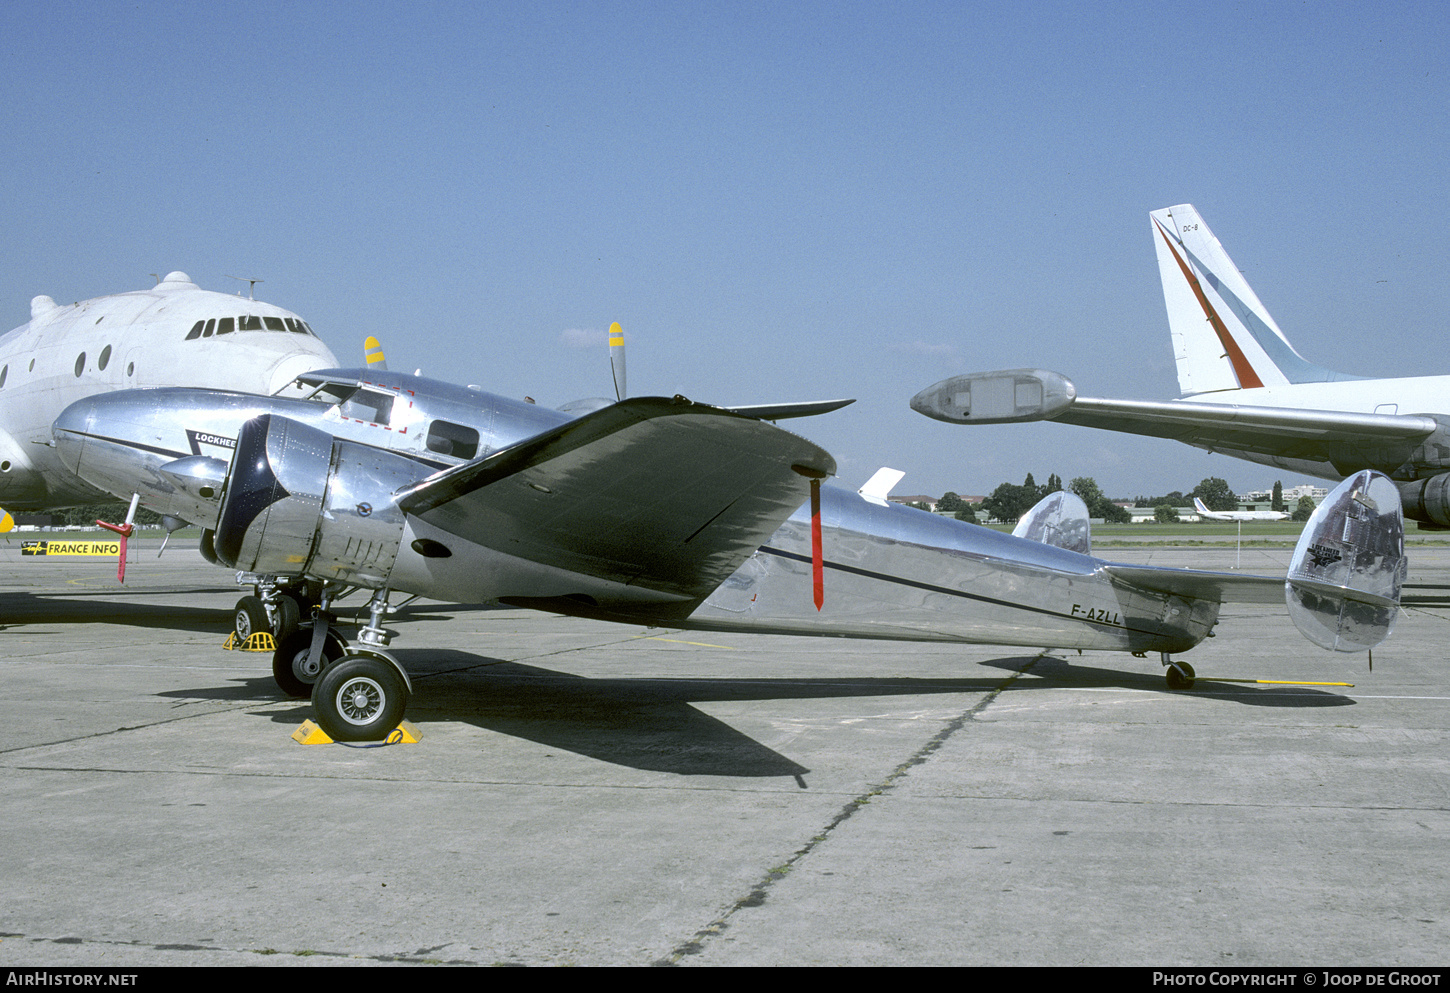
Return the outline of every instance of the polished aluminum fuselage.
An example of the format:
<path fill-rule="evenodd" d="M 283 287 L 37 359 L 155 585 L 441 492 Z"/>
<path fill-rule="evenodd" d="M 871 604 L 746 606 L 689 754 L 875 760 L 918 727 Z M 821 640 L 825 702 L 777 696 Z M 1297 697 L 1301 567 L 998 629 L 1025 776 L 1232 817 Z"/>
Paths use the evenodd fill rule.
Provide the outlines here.
<path fill-rule="evenodd" d="M 703 601 L 688 601 L 635 584 L 610 583 L 554 564 L 472 544 L 458 549 L 458 538 L 417 517 L 382 513 L 379 498 L 463 461 L 430 451 L 424 442 L 435 419 L 479 430 L 478 459 L 568 421 L 571 415 L 489 394 L 396 374 L 354 372 L 372 390 L 387 393 L 397 406 L 387 425 L 346 417 L 343 407 L 310 401 L 195 390 L 128 391 L 90 399 L 70 407 L 55 424 L 55 438 L 62 460 L 83 479 L 122 497 L 138 491 L 143 506 L 208 527 L 216 526 L 216 485 L 242 423 L 265 412 L 307 424 L 347 443 L 333 453 L 353 452 L 354 468 L 368 459 L 362 446 L 381 454 L 339 490 L 340 475 L 318 497 L 329 520 L 364 502 L 380 509 L 358 524 L 358 536 L 374 542 L 391 525 L 397 532 L 374 573 L 357 566 L 318 577 L 393 589 L 447 601 L 526 603 L 586 616 L 704 630 L 1147 651 L 1184 651 L 1206 637 L 1217 618 L 1218 602 L 1151 592 L 1111 578 L 1098 558 L 898 505 L 878 503 L 846 489 L 821 488 L 824 605 L 814 605 L 809 507 L 802 507 Z M 425 554 L 430 542 L 450 544 L 456 553 L 442 559 Z M 302 562 L 306 541 L 299 519 L 294 538 Z"/>

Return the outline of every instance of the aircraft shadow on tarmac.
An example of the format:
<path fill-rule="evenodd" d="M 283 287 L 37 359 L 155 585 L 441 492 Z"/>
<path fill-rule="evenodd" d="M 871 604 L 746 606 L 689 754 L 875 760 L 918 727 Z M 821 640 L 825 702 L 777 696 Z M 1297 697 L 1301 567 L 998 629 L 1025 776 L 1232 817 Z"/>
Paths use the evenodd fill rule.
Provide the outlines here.
<path fill-rule="evenodd" d="M 805 767 L 694 706 L 714 702 L 918 696 L 987 693 L 1002 686 L 1001 675 L 936 678 L 874 677 L 847 674 L 829 678 L 593 678 L 454 650 L 404 649 L 395 652 L 414 682 L 408 715 L 425 726 L 429 720 L 457 721 L 622 766 L 681 775 L 749 778 L 794 777 L 804 788 Z M 1169 693 L 1160 676 L 1070 664 L 1051 656 L 1011 656 L 981 661 L 977 665 L 1000 670 L 1027 672 L 1038 678 L 1013 683 L 1013 692 L 1074 687 L 1112 687 Z M 1215 699 L 1259 706 L 1309 707 L 1351 705 L 1353 699 L 1309 687 L 1262 688 L 1220 683 L 1224 688 L 1191 691 Z M 225 687 L 164 693 L 191 698 L 244 699 L 276 694 L 269 673 Z M 280 725 L 295 725 L 312 716 L 310 703 L 299 700 L 295 709 L 257 713 Z"/>
<path fill-rule="evenodd" d="M 72 599 L 66 596 L 43 593 L 9 592 L 0 597 L 0 630 L 35 624 L 104 623 L 136 627 L 195 632 L 217 632 L 219 641 L 226 637 L 231 618 L 229 610 L 157 603 L 135 598 L 134 591 L 119 589 L 115 592 L 86 590 L 85 599 Z M 199 594 L 223 592 L 227 590 L 188 588 L 164 591 L 168 594 Z M 100 604 L 96 600 L 109 595 L 116 598 Z M 147 594 L 158 595 L 158 591 L 148 589 Z"/>
<path fill-rule="evenodd" d="M 117 587 L 113 589 L 85 589 L 84 599 L 76 599 L 61 593 L 9 591 L 0 594 L 0 630 L 27 625 L 77 623 L 105 623 L 136 627 L 216 634 L 219 642 L 227 637 L 232 619 L 231 610 L 156 603 L 147 599 L 178 595 L 233 594 L 240 597 L 246 590 L 233 586 L 209 588 L 183 587 L 161 589 Z M 403 607 L 398 616 L 410 623 L 430 623 L 450 620 L 460 612 L 512 609 L 486 604 L 430 605 L 426 607 Z M 338 611 L 344 623 L 366 618 L 367 610 L 364 603 L 339 606 Z"/>
<path fill-rule="evenodd" d="M 1014 690 L 1030 689 L 1038 685 L 1044 688 L 1064 686 L 1145 690 L 1170 694 L 1186 694 L 1251 706 L 1283 708 L 1333 707 L 1354 705 L 1356 700 L 1337 692 L 1318 687 L 1298 685 L 1262 686 L 1238 682 L 1216 682 L 1203 672 L 1192 690 L 1169 690 L 1162 675 L 1096 667 L 1050 655 L 1022 658 L 1004 658 L 981 661 L 979 665 L 1025 672 L 1046 681 L 1042 683 L 1015 683 Z"/>

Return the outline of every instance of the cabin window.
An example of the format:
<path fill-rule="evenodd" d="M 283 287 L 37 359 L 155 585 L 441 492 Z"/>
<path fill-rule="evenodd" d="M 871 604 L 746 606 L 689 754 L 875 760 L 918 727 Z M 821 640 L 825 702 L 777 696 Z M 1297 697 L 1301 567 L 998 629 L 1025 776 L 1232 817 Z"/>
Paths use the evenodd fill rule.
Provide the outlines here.
<path fill-rule="evenodd" d="M 219 320 L 216 332 L 218 335 L 230 333 L 235 329 L 235 319 L 231 317 L 227 317 Z"/>
<path fill-rule="evenodd" d="M 426 446 L 429 451 L 442 455 L 467 460 L 474 458 L 478 450 L 479 432 L 472 428 L 438 420 L 430 425 L 426 440 Z"/>
<path fill-rule="evenodd" d="M 211 319 L 206 322 L 202 334 L 202 338 L 210 337 L 213 335 L 216 322 L 216 319 Z"/>
<path fill-rule="evenodd" d="M 263 330 L 261 318 L 255 315 L 243 315 L 237 319 L 239 331 L 258 331 Z"/>
<path fill-rule="evenodd" d="M 84 352 L 79 354 L 74 367 L 74 375 L 78 378 L 83 374 L 85 366 L 86 356 Z"/>
<path fill-rule="evenodd" d="M 108 345 L 103 348 L 98 360 L 98 370 L 103 370 L 107 367 L 112 350 L 112 346 Z"/>
<path fill-rule="evenodd" d="M 198 320 L 186 336 L 185 340 L 193 340 L 201 338 L 205 324 L 205 320 Z"/>
<path fill-rule="evenodd" d="M 278 331 L 283 331 L 287 330 L 281 318 L 268 316 L 263 318 L 264 323 L 267 330 Z"/>
<path fill-rule="evenodd" d="M 358 420 L 385 425 L 389 423 L 394 396 L 360 389 L 339 406 L 339 411 L 342 416 Z"/>

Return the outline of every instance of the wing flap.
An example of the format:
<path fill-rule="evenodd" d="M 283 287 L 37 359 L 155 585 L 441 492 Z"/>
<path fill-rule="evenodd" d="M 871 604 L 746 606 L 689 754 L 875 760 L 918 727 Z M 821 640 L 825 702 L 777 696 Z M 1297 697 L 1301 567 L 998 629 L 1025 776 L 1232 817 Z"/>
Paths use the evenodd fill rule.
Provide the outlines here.
<path fill-rule="evenodd" d="M 755 419 L 686 400 L 643 397 L 625 400 L 519 443 L 489 457 L 435 475 L 399 495 L 399 506 L 406 512 L 470 542 L 533 561 L 605 579 L 689 597 L 706 597 L 809 497 L 809 480 L 796 466 L 815 474 L 835 474 L 835 462 L 827 452 L 802 438 Z"/>

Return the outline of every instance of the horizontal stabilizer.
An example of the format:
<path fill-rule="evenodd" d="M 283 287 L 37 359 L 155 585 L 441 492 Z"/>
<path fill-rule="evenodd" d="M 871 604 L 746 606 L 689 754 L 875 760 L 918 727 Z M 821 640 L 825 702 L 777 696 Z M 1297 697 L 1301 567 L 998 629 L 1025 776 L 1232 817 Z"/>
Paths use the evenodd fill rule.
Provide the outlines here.
<path fill-rule="evenodd" d="M 1345 652 L 1369 650 L 1388 637 L 1398 613 L 1400 591 L 1406 575 L 1401 504 L 1397 486 L 1385 476 L 1364 469 L 1340 483 L 1318 507 L 1303 530 L 1292 559 L 1284 595 L 1291 618 L 1303 635 L 1322 647 Z"/>
<path fill-rule="evenodd" d="M 1013 535 L 1086 555 L 1091 554 L 1090 524 L 1087 506 L 1081 498 L 1069 491 L 1055 491 L 1042 499 L 1023 516 L 1013 530 Z"/>

